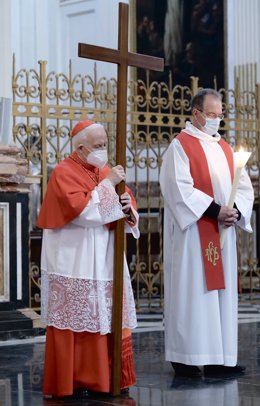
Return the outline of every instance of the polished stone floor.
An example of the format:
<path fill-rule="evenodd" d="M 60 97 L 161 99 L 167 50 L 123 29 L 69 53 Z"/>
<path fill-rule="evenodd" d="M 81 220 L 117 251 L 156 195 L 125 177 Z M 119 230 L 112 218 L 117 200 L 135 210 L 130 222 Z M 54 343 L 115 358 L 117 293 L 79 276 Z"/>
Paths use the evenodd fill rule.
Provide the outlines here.
<path fill-rule="evenodd" d="M 66 404 L 71 405 L 107 406 L 112 405 L 141 406 L 260 406 L 260 322 L 249 321 L 239 324 L 239 362 L 247 367 L 246 374 L 238 378 L 233 377 L 225 378 L 175 379 L 170 363 L 164 361 L 163 330 L 155 331 L 144 331 L 133 334 L 137 381 L 135 386 L 131 388 L 129 398 L 92 398 L 81 400 L 43 400 L 41 390 L 43 366 L 44 342 L 23 343 L 12 345 L 8 343 L 0 344 L 0 406 L 54 406 Z"/>

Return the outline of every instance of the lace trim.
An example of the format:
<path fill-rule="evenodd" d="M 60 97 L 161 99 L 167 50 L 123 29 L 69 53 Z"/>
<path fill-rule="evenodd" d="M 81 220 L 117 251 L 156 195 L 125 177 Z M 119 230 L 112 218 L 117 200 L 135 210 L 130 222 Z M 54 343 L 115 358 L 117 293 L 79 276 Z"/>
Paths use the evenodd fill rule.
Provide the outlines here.
<path fill-rule="evenodd" d="M 42 270 L 42 282 L 41 291 L 42 295 L 41 306 L 41 315 L 46 324 L 61 329 L 69 329 L 76 332 L 88 331 L 93 333 L 98 332 L 102 334 L 106 334 L 111 332 L 112 309 L 112 291 L 113 281 L 101 281 L 71 278 L 58 275 L 49 275 Z M 130 278 L 124 278 L 123 311 L 123 320 L 122 324 L 123 328 L 133 329 L 137 326 L 135 307 Z"/>
<path fill-rule="evenodd" d="M 109 180 L 105 179 L 95 188 L 98 193 L 100 201 L 98 208 L 101 216 L 105 224 L 110 223 L 121 218 L 125 217 L 122 211 L 122 207 L 119 201 L 119 198 L 113 186 Z"/>

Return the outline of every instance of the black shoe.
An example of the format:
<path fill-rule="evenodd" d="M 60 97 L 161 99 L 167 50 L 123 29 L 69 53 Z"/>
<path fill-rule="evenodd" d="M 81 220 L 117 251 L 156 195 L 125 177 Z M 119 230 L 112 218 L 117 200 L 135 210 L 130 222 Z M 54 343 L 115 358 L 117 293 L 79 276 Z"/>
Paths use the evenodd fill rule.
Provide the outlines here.
<path fill-rule="evenodd" d="M 239 365 L 237 365 L 233 367 L 221 365 L 208 365 L 204 366 L 204 376 L 217 376 L 226 375 L 224 376 L 231 375 L 229 376 L 236 375 L 241 375 L 245 373 L 246 367 Z"/>
<path fill-rule="evenodd" d="M 83 388 L 78 388 L 73 391 L 73 395 L 70 396 L 74 399 L 85 399 L 89 397 L 89 394 L 87 390 Z"/>
<path fill-rule="evenodd" d="M 129 388 L 123 388 L 125 389 L 121 389 L 120 392 L 121 395 L 129 395 Z"/>
<path fill-rule="evenodd" d="M 202 374 L 200 370 L 197 366 L 188 365 L 180 363 L 171 362 L 173 368 L 175 372 L 175 376 L 184 377 L 190 377 L 197 378 L 202 376 Z"/>
<path fill-rule="evenodd" d="M 100 398 L 105 399 L 110 398 L 114 396 L 111 392 L 97 392 L 89 390 L 87 390 L 88 396 L 88 398 Z M 125 389 L 121 389 L 120 392 L 119 396 L 123 398 L 130 398 L 129 393 L 129 388 L 123 388 Z"/>

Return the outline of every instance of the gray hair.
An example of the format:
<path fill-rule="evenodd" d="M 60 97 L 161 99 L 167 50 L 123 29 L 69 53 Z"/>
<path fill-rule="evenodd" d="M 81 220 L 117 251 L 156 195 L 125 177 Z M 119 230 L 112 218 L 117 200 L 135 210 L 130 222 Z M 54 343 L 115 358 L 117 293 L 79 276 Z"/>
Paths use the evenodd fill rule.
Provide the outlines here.
<path fill-rule="evenodd" d="M 72 145 L 74 150 L 78 148 L 78 146 L 85 143 L 88 137 L 87 137 L 90 132 L 96 128 L 102 128 L 104 127 L 100 124 L 96 123 L 90 126 L 85 128 L 76 134 L 72 139 Z"/>
<path fill-rule="evenodd" d="M 213 89 L 209 88 L 205 88 L 200 90 L 199 90 L 196 95 L 192 98 L 191 105 L 191 110 L 193 110 L 195 108 L 199 110 L 203 110 L 203 106 L 204 100 L 207 95 L 209 95 L 213 96 L 218 99 L 222 102 L 222 95 L 217 91 Z"/>

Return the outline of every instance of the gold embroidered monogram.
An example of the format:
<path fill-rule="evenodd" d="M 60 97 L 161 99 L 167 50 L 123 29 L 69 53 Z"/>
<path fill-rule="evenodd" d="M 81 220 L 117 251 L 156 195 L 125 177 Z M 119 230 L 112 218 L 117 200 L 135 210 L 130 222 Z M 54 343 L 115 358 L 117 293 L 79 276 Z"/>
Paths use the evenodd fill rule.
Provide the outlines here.
<path fill-rule="evenodd" d="M 213 266 L 216 266 L 218 261 L 220 257 L 217 246 L 214 246 L 213 242 L 211 240 L 208 245 L 208 246 L 205 251 L 206 251 L 206 256 L 209 262 L 211 262 Z"/>

